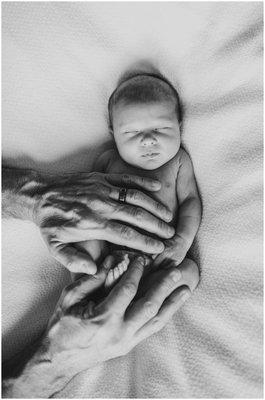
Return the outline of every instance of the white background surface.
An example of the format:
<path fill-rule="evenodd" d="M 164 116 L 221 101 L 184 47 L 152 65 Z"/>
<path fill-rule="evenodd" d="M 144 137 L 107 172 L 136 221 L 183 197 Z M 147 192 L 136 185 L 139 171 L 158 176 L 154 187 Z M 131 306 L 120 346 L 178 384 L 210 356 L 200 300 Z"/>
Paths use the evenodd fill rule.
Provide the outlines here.
<path fill-rule="evenodd" d="M 261 224 L 262 212 L 261 197 L 262 175 L 262 3 L 140 3 L 94 3 L 86 2 L 64 3 L 3 3 L 3 155 L 10 165 L 31 166 L 44 171 L 57 172 L 89 169 L 100 148 L 109 138 L 107 126 L 107 101 L 120 75 L 134 64 L 143 65 L 142 60 L 147 60 L 165 74 L 179 90 L 184 109 L 183 144 L 191 156 L 203 204 L 203 220 L 191 256 L 198 261 L 201 271 L 201 283 L 193 297 L 162 332 L 141 344 L 129 355 L 77 376 L 59 396 L 74 397 L 262 397 L 262 299 Z M 68 274 L 50 258 L 36 228 L 29 223 L 10 220 L 3 224 L 2 278 L 4 357 L 12 354 L 44 325 Z"/>

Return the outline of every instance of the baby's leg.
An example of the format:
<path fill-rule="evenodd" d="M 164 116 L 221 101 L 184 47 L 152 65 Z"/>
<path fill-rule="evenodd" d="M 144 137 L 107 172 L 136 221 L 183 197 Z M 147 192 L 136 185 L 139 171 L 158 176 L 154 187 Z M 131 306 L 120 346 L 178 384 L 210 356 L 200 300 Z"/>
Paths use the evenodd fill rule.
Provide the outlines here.
<path fill-rule="evenodd" d="M 107 288 L 111 288 L 121 277 L 127 269 L 132 260 L 136 257 L 140 255 L 146 258 L 146 266 L 147 266 L 151 263 L 152 259 L 151 259 L 150 255 L 146 255 L 142 253 L 128 249 L 129 250 L 122 248 L 124 249 L 116 249 L 114 250 L 110 253 L 113 257 L 112 266 L 108 273 L 105 283 L 105 287 Z"/>

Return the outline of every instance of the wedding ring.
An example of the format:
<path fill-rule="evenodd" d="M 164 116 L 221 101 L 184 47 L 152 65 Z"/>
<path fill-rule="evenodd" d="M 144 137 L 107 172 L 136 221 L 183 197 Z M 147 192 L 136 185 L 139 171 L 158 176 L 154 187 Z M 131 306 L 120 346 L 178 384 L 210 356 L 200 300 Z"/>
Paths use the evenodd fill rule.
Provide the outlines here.
<path fill-rule="evenodd" d="M 119 191 L 119 201 L 122 202 L 126 202 L 127 188 L 120 188 Z"/>

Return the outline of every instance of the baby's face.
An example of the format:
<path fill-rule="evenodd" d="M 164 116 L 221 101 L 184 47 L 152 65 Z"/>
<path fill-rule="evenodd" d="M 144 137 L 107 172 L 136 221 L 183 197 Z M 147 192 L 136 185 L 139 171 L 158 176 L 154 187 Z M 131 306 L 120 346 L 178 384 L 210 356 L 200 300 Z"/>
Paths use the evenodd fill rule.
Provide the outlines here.
<path fill-rule="evenodd" d="M 157 102 L 145 104 L 129 104 L 119 103 L 114 107 L 113 114 L 113 131 L 114 137 L 120 156 L 128 163 L 139 168 L 150 170 L 157 169 L 175 156 L 179 149 L 180 145 L 180 131 L 174 101 L 166 101 L 164 102 Z"/>

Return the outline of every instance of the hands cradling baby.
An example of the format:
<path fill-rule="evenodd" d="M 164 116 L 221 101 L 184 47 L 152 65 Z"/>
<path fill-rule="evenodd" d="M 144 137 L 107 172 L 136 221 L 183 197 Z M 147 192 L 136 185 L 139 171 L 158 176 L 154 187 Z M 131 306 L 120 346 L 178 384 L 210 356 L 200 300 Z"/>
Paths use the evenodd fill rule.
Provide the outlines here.
<path fill-rule="evenodd" d="M 175 236 L 172 238 L 164 241 L 165 248 L 164 251 L 157 256 L 154 261 L 153 266 L 157 267 L 159 266 L 163 267 L 165 265 L 169 262 L 174 261 L 174 263 L 177 267 L 184 259 L 189 249 L 189 245 L 185 239 L 179 236 Z"/>

